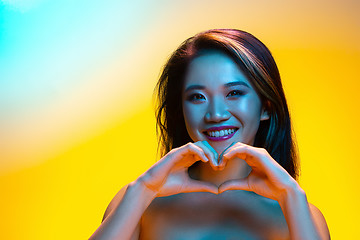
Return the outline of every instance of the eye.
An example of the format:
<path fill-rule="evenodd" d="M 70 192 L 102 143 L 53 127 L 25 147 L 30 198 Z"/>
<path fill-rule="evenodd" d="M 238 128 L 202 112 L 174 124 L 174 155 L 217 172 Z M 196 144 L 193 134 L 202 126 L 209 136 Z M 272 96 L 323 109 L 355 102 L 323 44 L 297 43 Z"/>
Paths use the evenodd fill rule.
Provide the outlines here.
<path fill-rule="evenodd" d="M 202 94 L 196 93 L 195 94 L 191 94 L 187 99 L 187 100 L 192 101 L 196 101 L 205 100 L 205 98 Z"/>
<path fill-rule="evenodd" d="M 241 96 L 245 95 L 245 92 L 240 90 L 233 90 L 229 92 L 227 96 L 230 97 Z"/>

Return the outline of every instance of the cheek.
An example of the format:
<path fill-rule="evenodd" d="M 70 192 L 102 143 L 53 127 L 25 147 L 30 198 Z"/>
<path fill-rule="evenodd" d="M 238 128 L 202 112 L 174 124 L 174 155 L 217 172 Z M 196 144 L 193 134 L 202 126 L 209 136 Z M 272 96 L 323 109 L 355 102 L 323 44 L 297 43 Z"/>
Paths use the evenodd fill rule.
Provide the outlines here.
<path fill-rule="evenodd" d="M 186 127 L 187 131 L 189 135 L 194 141 L 195 133 L 199 124 L 200 120 L 201 120 L 199 114 L 200 116 L 198 109 L 197 110 L 194 106 L 190 106 L 185 103 L 184 105 L 183 103 L 183 114 Z"/>
<path fill-rule="evenodd" d="M 247 101 L 243 101 L 236 106 L 236 110 L 234 110 L 234 115 L 235 113 L 237 117 L 243 126 L 241 137 L 243 142 L 252 145 L 260 123 L 261 109 L 261 103 L 253 99 L 248 99 Z"/>
<path fill-rule="evenodd" d="M 244 105 L 244 112 L 246 112 L 248 117 L 254 119 L 256 119 L 260 120 L 261 109 L 259 104 L 253 101 L 250 101 L 248 105 L 247 103 L 245 107 Z"/>
<path fill-rule="evenodd" d="M 237 114 L 244 122 L 245 125 L 246 121 L 249 125 L 249 122 L 256 121 L 260 121 L 261 111 L 261 103 L 255 99 L 249 98 L 245 99 L 239 103 L 235 103 L 232 107 L 233 109 Z"/>

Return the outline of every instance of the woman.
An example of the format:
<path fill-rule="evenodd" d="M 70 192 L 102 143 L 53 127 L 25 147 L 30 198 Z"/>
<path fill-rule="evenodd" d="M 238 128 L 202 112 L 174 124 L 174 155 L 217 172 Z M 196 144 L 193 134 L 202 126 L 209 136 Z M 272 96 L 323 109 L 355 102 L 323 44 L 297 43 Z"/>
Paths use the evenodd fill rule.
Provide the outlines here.
<path fill-rule="evenodd" d="M 231 29 L 216 29 L 200 33 L 185 41 L 173 54 L 168 61 L 157 85 L 159 105 L 157 112 L 157 120 L 160 133 L 160 141 L 163 154 L 161 159 L 137 179 L 120 190 L 109 205 L 105 213 L 103 222 L 90 239 L 302 239 L 330 239 L 329 233 L 325 219 L 319 210 L 307 201 L 305 193 L 296 181 L 298 175 L 295 142 L 292 135 L 290 118 L 277 67 L 271 54 L 264 44 L 250 34 L 243 31 Z"/>

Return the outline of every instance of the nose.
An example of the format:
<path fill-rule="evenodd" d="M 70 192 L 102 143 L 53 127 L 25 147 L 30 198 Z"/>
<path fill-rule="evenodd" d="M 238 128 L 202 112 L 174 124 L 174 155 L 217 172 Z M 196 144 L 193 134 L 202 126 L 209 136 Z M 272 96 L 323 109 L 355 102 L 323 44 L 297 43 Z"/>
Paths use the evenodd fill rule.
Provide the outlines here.
<path fill-rule="evenodd" d="M 209 103 L 205 117 L 205 121 L 208 122 L 219 122 L 224 121 L 229 119 L 231 115 L 225 103 L 219 99 L 214 99 Z"/>

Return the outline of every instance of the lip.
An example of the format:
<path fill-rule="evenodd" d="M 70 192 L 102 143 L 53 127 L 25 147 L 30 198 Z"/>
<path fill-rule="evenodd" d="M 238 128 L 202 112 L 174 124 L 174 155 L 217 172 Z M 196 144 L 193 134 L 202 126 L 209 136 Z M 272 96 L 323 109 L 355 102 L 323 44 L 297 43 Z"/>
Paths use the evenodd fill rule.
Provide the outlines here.
<path fill-rule="evenodd" d="M 212 127 L 205 130 L 206 131 L 218 131 L 226 129 L 230 129 L 235 128 L 237 131 L 238 127 L 232 126 L 218 126 L 216 127 Z"/>
<path fill-rule="evenodd" d="M 237 132 L 239 128 L 234 126 L 220 126 L 216 127 L 213 127 L 209 128 L 202 133 L 211 141 L 222 141 L 226 140 L 230 138 Z M 232 133 L 228 135 L 219 137 L 213 137 L 206 134 L 205 132 L 210 131 L 218 131 L 223 130 L 225 129 L 234 129 L 236 130 Z"/>

